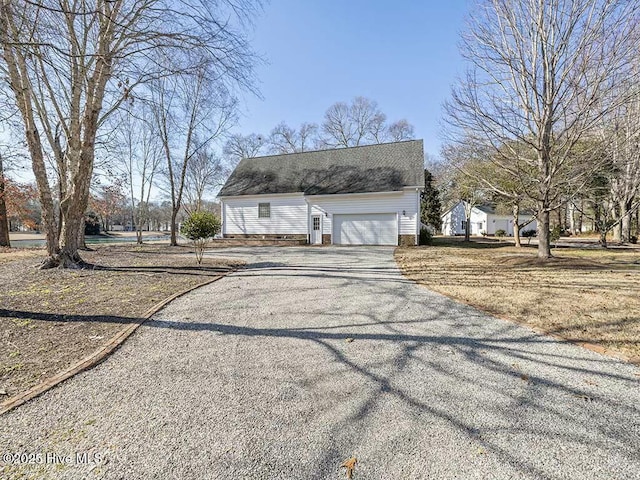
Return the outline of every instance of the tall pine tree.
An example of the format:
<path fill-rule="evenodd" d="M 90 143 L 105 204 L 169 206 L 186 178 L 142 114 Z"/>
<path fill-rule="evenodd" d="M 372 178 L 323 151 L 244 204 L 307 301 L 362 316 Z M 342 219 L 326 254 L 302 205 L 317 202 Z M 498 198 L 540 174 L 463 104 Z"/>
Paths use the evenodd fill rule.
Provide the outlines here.
<path fill-rule="evenodd" d="M 441 205 L 438 191 L 433 184 L 433 178 L 431 173 L 426 169 L 424 170 L 425 184 L 425 189 L 421 196 L 421 223 L 431 226 L 437 231 L 441 231 Z"/>

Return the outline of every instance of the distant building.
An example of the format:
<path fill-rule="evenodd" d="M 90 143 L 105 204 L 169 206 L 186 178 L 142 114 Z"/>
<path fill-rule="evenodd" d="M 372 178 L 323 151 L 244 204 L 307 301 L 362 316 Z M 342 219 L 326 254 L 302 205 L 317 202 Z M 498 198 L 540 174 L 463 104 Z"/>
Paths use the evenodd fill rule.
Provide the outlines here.
<path fill-rule="evenodd" d="M 507 215 L 497 214 L 494 206 L 488 205 L 482 205 L 476 206 L 471 209 L 470 221 L 468 226 L 465 211 L 465 201 L 460 201 L 455 205 L 444 213 L 442 217 L 442 233 L 449 236 L 458 235 L 464 235 L 467 227 L 469 228 L 470 235 L 480 236 L 481 235 L 495 235 L 496 231 L 503 230 L 507 236 L 513 236 L 514 230 L 513 215 Z M 530 220 L 533 215 L 529 212 L 522 212 L 519 216 L 518 223 L 522 224 Z M 537 223 L 534 219 L 531 223 L 520 229 L 520 233 L 526 230 L 537 230 Z"/>

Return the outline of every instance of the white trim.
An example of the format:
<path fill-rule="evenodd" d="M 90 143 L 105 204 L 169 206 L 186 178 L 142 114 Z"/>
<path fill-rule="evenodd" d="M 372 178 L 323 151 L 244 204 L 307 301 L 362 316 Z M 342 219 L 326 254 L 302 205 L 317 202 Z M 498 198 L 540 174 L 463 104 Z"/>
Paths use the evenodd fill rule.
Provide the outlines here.
<path fill-rule="evenodd" d="M 221 231 L 222 236 L 224 237 L 226 228 L 224 211 L 225 211 L 224 203 L 221 199 L 220 203 L 221 207 L 221 222 L 222 226 Z"/>
<path fill-rule="evenodd" d="M 322 245 L 323 227 L 323 220 L 324 215 L 320 214 L 313 214 L 311 217 L 311 232 L 310 239 L 308 243 L 311 245 Z M 314 240 L 314 234 L 315 230 L 314 229 L 313 220 L 315 217 L 319 218 L 319 243 L 315 243 Z"/>
<path fill-rule="evenodd" d="M 320 195 L 303 195 L 307 199 L 311 199 L 316 198 L 323 199 L 327 198 L 344 197 L 357 197 L 364 196 L 387 195 L 401 195 L 405 193 L 405 189 L 401 190 L 394 191 L 376 192 L 349 193 L 324 194 Z"/>
<path fill-rule="evenodd" d="M 416 224 L 416 229 L 415 246 L 419 245 L 419 243 L 420 227 L 422 222 L 421 219 L 421 199 L 420 190 L 421 189 L 417 188 L 416 203 L 417 203 L 416 208 L 417 215 Z"/>
<path fill-rule="evenodd" d="M 314 198 L 326 198 L 346 196 L 358 196 L 381 195 L 394 195 L 402 194 L 407 191 L 411 191 L 415 190 L 419 191 L 425 189 L 419 186 L 406 186 L 399 190 L 390 191 L 370 192 L 346 193 L 320 194 L 316 195 L 308 195 L 303 192 L 278 193 L 270 194 L 237 195 L 235 196 L 218 196 L 221 200 L 226 199 L 237 199 L 248 198 L 246 199 L 265 197 L 271 197 L 276 196 L 281 197 L 285 196 L 294 197 L 302 196 L 309 199 Z"/>
<path fill-rule="evenodd" d="M 302 192 L 298 192 L 294 193 L 287 193 L 261 194 L 249 195 L 227 196 L 220 196 L 217 198 L 224 199 L 250 199 L 254 198 L 273 197 L 297 197 L 304 196 Z"/>
<path fill-rule="evenodd" d="M 308 202 L 306 198 L 305 197 L 305 202 L 307 205 L 307 244 L 311 244 L 312 236 L 311 227 L 310 223 L 311 223 L 312 208 L 310 203 Z"/>
<path fill-rule="evenodd" d="M 337 225 L 334 219 L 336 215 L 340 217 L 344 216 L 375 215 L 395 215 L 395 224 L 396 228 L 395 241 L 395 246 L 399 246 L 399 237 L 401 212 L 380 211 L 378 212 L 356 213 L 343 213 L 332 215 L 331 238 L 331 245 L 335 244 L 335 240 L 337 237 L 336 233 L 336 229 Z"/>

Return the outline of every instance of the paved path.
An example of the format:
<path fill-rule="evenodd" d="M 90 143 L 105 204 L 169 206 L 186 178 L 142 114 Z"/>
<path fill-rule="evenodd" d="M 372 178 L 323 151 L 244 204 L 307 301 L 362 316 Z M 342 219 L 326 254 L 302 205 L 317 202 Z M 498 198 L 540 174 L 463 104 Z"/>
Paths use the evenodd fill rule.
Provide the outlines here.
<path fill-rule="evenodd" d="M 0 418 L 0 453 L 17 452 L 102 455 L 107 463 L 38 466 L 23 471 L 35 478 L 82 478 L 135 479 L 321 479 L 346 478 L 338 466 L 349 457 L 357 456 L 356 479 L 428 478 L 495 479 L 555 478 L 578 479 L 640 479 L 640 369 L 545 337 L 457 304 L 408 281 L 399 274 L 389 248 L 265 248 L 253 250 L 229 249 L 215 254 L 246 258 L 255 265 L 174 302 L 141 329 L 104 363 Z M 5 469 L 0 478 L 13 478 L 17 472 Z"/>

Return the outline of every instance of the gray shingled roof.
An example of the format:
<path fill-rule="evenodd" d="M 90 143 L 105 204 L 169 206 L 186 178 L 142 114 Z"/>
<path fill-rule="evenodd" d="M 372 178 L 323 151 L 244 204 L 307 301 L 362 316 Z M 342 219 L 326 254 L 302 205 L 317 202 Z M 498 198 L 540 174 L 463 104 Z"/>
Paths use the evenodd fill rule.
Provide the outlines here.
<path fill-rule="evenodd" d="M 496 210 L 495 205 L 488 204 L 485 204 L 481 205 L 477 205 L 474 207 L 484 213 L 491 214 L 495 214 Z"/>
<path fill-rule="evenodd" d="M 508 216 L 512 215 L 510 210 L 510 206 L 504 208 L 503 211 L 505 213 L 497 213 L 496 205 L 492 204 L 483 204 L 475 207 L 476 208 L 484 213 L 491 214 L 498 214 L 501 216 Z M 535 215 L 532 211 L 527 209 L 519 210 L 519 215 L 523 216 L 530 215 Z"/>
<path fill-rule="evenodd" d="M 422 140 L 399 142 L 356 147 L 249 158 L 241 160 L 221 190 L 219 196 L 234 196 L 268 194 L 294 193 L 301 192 L 307 195 L 337 194 L 394 191 L 398 191 L 407 186 L 424 186 L 424 157 Z"/>

